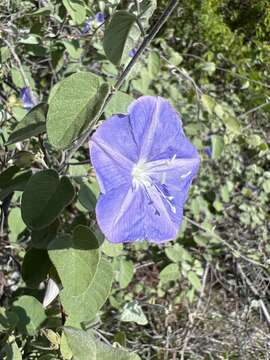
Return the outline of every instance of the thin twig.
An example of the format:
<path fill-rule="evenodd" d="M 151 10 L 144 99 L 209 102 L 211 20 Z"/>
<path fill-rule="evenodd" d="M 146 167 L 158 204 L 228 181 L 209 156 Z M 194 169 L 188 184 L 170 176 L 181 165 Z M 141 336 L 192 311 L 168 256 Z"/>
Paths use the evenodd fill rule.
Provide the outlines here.
<path fill-rule="evenodd" d="M 16 52 L 13 46 L 8 40 L 4 39 L 3 40 L 9 49 L 18 65 L 20 73 L 24 82 L 25 86 L 29 88 L 31 98 L 34 100 L 34 98 L 31 87 L 30 88 L 30 83 L 26 75 L 22 65 L 21 61 Z"/>
<path fill-rule="evenodd" d="M 264 103 L 251 109 L 244 113 L 239 115 L 238 118 L 243 118 L 251 113 L 255 112 L 260 109 L 266 106 L 270 106 L 270 102 L 265 102 L 267 103 Z"/>
<path fill-rule="evenodd" d="M 270 328 L 270 316 L 266 306 L 263 301 L 258 291 L 254 286 L 250 280 L 244 272 L 240 264 L 238 262 L 237 264 L 237 269 L 239 272 L 242 278 L 246 283 L 252 292 L 259 300 L 260 306 L 262 310 L 265 317 L 267 323 Z"/>
<path fill-rule="evenodd" d="M 196 308 L 195 312 L 189 315 L 190 323 L 188 327 L 181 352 L 181 360 L 184 360 L 186 349 L 192 333 L 192 331 L 194 327 L 194 321 L 195 321 L 200 309 L 205 290 L 207 278 L 209 272 L 209 268 L 210 268 L 209 264 L 207 261 L 203 276 L 202 280 L 202 284 L 201 288 L 198 302 Z"/>
<path fill-rule="evenodd" d="M 250 82 L 260 85 L 269 89 L 270 89 L 270 86 L 260 81 L 251 79 L 234 72 L 234 71 L 227 69 L 226 69 L 222 67 L 216 66 L 216 70 L 217 69 L 221 71 L 230 73 L 234 77 L 249 81 Z M 183 53 L 182 55 L 187 57 L 191 57 L 195 59 L 197 59 L 206 63 L 207 61 L 201 57 L 200 56 L 188 53 Z"/>
<path fill-rule="evenodd" d="M 232 252 L 232 254 L 236 259 L 240 257 L 241 258 L 246 261 L 262 268 L 266 269 L 268 268 L 264 265 L 242 254 L 229 243 L 224 239 L 217 235 L 212 231 L 202 226 L 201 225 L 185 216 L 183 217 L 191 224 L 195 226 L 201 230 L 207 233 L 217 239 L 222 243 L 228 247 Z"/>

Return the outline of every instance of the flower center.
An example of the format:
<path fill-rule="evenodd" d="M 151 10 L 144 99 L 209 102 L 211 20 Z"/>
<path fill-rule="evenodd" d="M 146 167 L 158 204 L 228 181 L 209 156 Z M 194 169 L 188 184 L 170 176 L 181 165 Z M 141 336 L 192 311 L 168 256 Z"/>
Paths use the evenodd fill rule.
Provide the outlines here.
<path fill-rule="evenodd" d="M 145 162 L 144 161 L 140 161 L 133 167 L 132 174 L 132 179 L 133 184 L 135 187 L 136 188 L 139 186 L 148 186 L 151 184 L 151 180 L 149 175 L 147 173 L 147 166 Z"/>
<path fill-rule="evenodd" d="M 155 208 L 156 214 L 159 214 L 159 212 L 155 206 L 153 201 L 151 197 L 152 192 L 151 187 L 165 200 L 174 214 L 176 213 L 176 208 L 174 205 L 174 199 L 171 195 L 166 185 L 166 170 L 171 167 L 175 157 L 175 155 L 171 160 L 161 161 L 160 168 L 154 164 L 150 162 L 140 161 L 133 167 L 132 172 L 132 183 L 135 189 L 138 189 L 139 187 L 143 187 L 149 199 L 149 204 Z"/>

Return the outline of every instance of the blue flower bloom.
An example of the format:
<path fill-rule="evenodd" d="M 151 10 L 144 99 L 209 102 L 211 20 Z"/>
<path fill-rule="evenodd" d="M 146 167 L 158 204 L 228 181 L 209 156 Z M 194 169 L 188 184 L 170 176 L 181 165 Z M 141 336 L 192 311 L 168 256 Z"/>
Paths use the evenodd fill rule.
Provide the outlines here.
<path fill-rule="evenodd" d="M 96 15 L 96 22 L 99 23 L 103 23 L 105 19 L 105 17 L 103 13 L 102 12 L 98 12 Z"/>
<path fill-rule="evenodd" d="M 89 17 L 87 21 L 85 22 L 83 27 L 81 31 L 84 34 L 88 33 L 91 28 L 93 20 L 93 17 Z"/>
<path fill-rule="evenodd" d="M 135 49 L 134 47 L 133 49 L 129 51 L 128 55 L 131 57 L 134 57 L 137 51 L 136 47 Z"/>
<path fill-rule="evenodd" d="M 160 97 L 142 96 L 131 104 L 128 109 L 128 115 L 114 115 L 103 123 L 97 130 L 90 140 L 90 156 L 100 186 L 101 194 L 98 200 L 96 211 L 98 224 L 108 240 L 115 243 L 128 242 L 139 240 L 146 240 L 159 243 L 176 238 L 182 220 L 184 204 L 187 198 L 189 187 L 199 167 L 200 159 L 196 149 L 189 141 L 184 134 L 179 116 L 169 102 Z"/>
<path fill-rule="evenodd" d="M 23 87 L 20 92 L 20 98 L 23 104 L 23 107 L 28 110 L 29 110 L 35 106 L 36 104 L 36 103 L 33 98 L 32 100 L 30 89 L 29 87 Z"/>

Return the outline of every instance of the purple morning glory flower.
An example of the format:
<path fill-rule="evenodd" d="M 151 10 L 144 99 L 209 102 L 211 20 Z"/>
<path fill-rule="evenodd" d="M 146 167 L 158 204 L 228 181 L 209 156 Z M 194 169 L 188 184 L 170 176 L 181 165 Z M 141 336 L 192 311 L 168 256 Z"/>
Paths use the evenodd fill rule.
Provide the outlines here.
<path fill-rule="evenodd" d="M 135 49 L 134 47 L 133 49 L 129 51 L 128 55 L 131 57 L 134 57 L 137 51 L 136 47 Z"/>
<path fill-rule="evenodd" d="M 128 115 L 114 115 L 103 123 L 97 130 L 90 140 L 90 156 L 100 186 L 101 194 L 98 200 L 96 211 L 98 224 L 108 240 L 115 243 L 128 242 L 143 240 L 159 243 L 176 238 L 182 220 L 184 204 L 187 198 L 189 187 L 199 167 L 200 159 L 196 149 L 185 136 L 181 125 L 181 121 L 177 113 L 167 100 L 160 97 L 142 96 L 131 104 L 128 109 Z"/>
<path fill-rule="evenodd" d="M 20 98 L 23 104 L 23 107 L 28 110 L 29 110 L 35 106 L 36 104 L 36 103 L 33 98 L 32 100 L 30 89 L 29 87 L 23 87 L 20 92 Z"/>
<path fill-rule="evenodd" d="M 81 31 L 84 34 L 88 33 L 91 28 L 93 20 L 93 17 L 89 17 L 87 21 L 85 22 L 83 27 Z"/>
<path fill-rule="evenodd" d="M 96 15 L 96 22 L 99 23 L 103 23 L 105 19 L 105 17 L 103 13 L 102 12 L 98 12 Z"/>

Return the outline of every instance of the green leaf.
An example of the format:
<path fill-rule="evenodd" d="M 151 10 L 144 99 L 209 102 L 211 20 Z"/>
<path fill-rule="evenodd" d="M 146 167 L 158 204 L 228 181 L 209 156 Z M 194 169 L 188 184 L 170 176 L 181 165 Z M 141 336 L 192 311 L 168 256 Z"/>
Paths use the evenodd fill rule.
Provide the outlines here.
<path fill-rule="evenodd" d="M 19 320 L 17 315 L 13 312 L 1 307 L 0 310 L 0 335 L 2 332 L 6 332 L 9 330 L 13 330 L 17 324 Z"/>
<path fill-rule="evenodd" d="M 18 124 L 10 135 L 8 140 L 8 144 L 12 144 L 29 138 L 33 136 L 36 136 L 46 131 L 46 124 L 45 124 L 48 105 L 43 103 L 41 103 L 30 110 Z"/>
<path fill-rule="evenodd" d="M 132 262 L 132 261 L 125 260 L 123 257 L 121 257 L 119 267 L 119 271 L 117 279 L 120 285 L 120 288 L 126 288 L 132 280 L 134 272 L 134 266 Z"/>
<path fill-rule="evenodd" d="M 178 52 L 171 48 L 166 45 L 165 49 L 164 50 L 166 51 L 168 60 L 169 60 L 169 63 L 175 66 L 177 66 L 181 64 L 183 60 L 183 57 Z"/>
<path fill-rule="evenodd" d="M 134 322 L 138 324 L 139 325 L 144 325 L 148 324 L 148 321 L 141 307 L 138 303 L 137 301 L 132 301 L 128 303 L 124 305 L 124 307 L 120 317 L 120 320 L 124 322 Z"/>
<path fill-rule="evenodd" d="M 178 263 L 184 261 L 191 261 L 192 259 L 192 258 L 189 254 L 184 248 L 184 247 L 177 243 L 176 243 L 172 246 L 166 247 L 165 252 L 167 257 L 172 261 L 176 263 Z"/>
<path fill-rule="evenodd" d="M 12 360 L 22 360 L 22 356 L 19 348 L 16 342 L 15 341 L 11 343 L 12 356 Z"/>
<path fill-rule="evenodd" d="M 12 66 L 11 73 L 12 80 L 15 86 L 19 88 L 22 88 L 26 86 L 24 79 L 22 76 L 21 71 L 17 68 Z M 30 84 L 31 89 L 35 88 L 35 82 L 32 77 L 31 73 L 28 67 L 24 66 L 23 67 L 24 73 Z"/>
<path fill-rule="evenodd" d="M 67 337 L 67 341 L 74 356 L 74 360 L 85 360 L 89 359 L 94 360 L 140 360 L 140 357 L 136 354 L 130 353 L 124 349 L 118 348 L 113 347 L 103 343 L 95 337 L 94 332 L 90 330 L 86 331 L 69 327 L 64 327 L 64 331 Z"/>
<path fill-rule="evenodd" d="M 200 279 L 195 272 L 191 271 L 189 271 L 187 275 L 188 279 L 191 284 L 196 290 L 200 290 L 201 288 L 201 283 Z"/>
<path fill-rule="evenodd" d="M 78 59 L 79 59 L 83 52 L 83 50 L 80 46 L 80 44 L 78 40 L 71 40 L 69 41 L 64 41 L 62 42 L 71 58 Z"/>
<path fill-rule="evenodd" d="M 75 193 L 74 189 L 70 181 L 66 176 L 59 179 L 57 172 L 53 170 L 44 170 L 46 171 L 41 171 L 33 175 L 27 184 L 24 192 L 22 196 L 21 208 L 22 212 L 22 217 L 27 226 L 33 229 L 40 229 L 50 225 L 67 205 L 71 202 L 74 197 Z"/>
<path fill-rule="evenodd" d="M 105 114 L 108 118 L 109 117 L 115 114 L 126 114 L 128 109 L 128 107 L 133 100 L 134 100 L 133 97 L 127 94 L 120 91 L 119 91 L 115 94 L 114 94 L 112 98 L 108 104 L 105 109 Z"/>
<path fill-rule="evenodd" d="M 270 179 L 265 179 L 267 180 L 264 180 L 263 184 L 263 188 L 266 193 L 269 194 L 270 192 Z"/>
<path fill-rule="evenodd" d="M 68 13 L 71 17 L 73 21 L 77 24 L 81 24 L 85 21 L 86 17 L 86 7 L 83 1 L 81 0 L 63 0 L 63 4 L 65 7 Z"/>
<path fill-rule="evenodd" d="M 64 331 L 67 338 L 67 342 L 74 356 L 74 360 L 86 360 L 87 356 L 93 360 L 97 359 L 97 356 L 95 339 L 89 332 L 82 330 L 77 329 L 70 327 L 64 327 Z"/>
<path fill-rule="evenodd" d="M 90 182 L 84 179 L 76 180 L 76 181 L 80 186 L 80 188 L 78 194 L 78 199 L 82 206 L 86 209 L 92 212 L 95 210 L 98 194 L 99 196 L 99 189 L 98 184 L 95 180 Z"/>
<path fill-rule="evenodd" d="M 180 273 L 179 268 L 177 264 L 168 264 L 160 273 L 160 278 L 161 282 L 166 283 L 170 281 L 176 281 L 178 278 L 179 280 Z"/>
<path fill-rule="evenodd" d="M 145 28 L 147 28 L 149 25 L 149 21 L 155 10 L 157 6 L 157 1 L 155 0 L 143 0 L 141 1 L 140 2 L 140 13 L 139 17 L 140 21 Z M 136 8 L 136 4 L 134 7 Z"/>
<path fill-rule="evenodd" d="M 67 337 L 65 333 L 66 332 L 62 332 L 61 337 L 60 346 L 60 350 L 62 357 L 66 360 L 71 360 L 73 356 L 72 352 L 69 345 L 68 346 Z M 83 346 L 85 346 L 84 344 Z"/>
<path fill-rule="evenodd" d="M 212 148 L 212 158 L 216 160 L 217 159 L 219 158 L 223 151 L 224 147 L 224 140 L 222 136 L 217 135 L 213 135 L 211 136 Z"/>
<path fill-rule="evenodd" d="M 259 135 L 255 134 L 253 134 L 249 135 L 246 139 L 246 141 L 251 147 L 255 148 L 262 144 L 263 143 L 262 139 Z"/>
<path fill-rule="evenodd" d="M 202 104 L 204 108 L 209 114 L 213 114 L 214 109 L 216 104 L 215 100 L 211 97 L 207 95 L 203 94 L 201 97 Z"/>
<path fill-rule="evenodd" d="M 39 286 L 41 282 L 45 280 L 52 266 L 50 259 L 46 250 L 38 249 L 31 249 L 27 251 L 24 257 L 22 267 L 22 275 L 23 279 L 28 287 L 35 288 Z"/>
<path fill-rule="evenodd" d="M 202 66 L 202 70 L 203 70 L 209 73 L 209 75 L 211 75 L 216 71 L 216 67 L 215 63 L 211 62 L 207 62 Z"/>
<path fill-rule="evenodd" d="M 156 78 L 160 73 L 161 63 L 159 55 L 155 52 L 151 52 L 149 55 L 148 62 L 148 71 L 150 75 L 152 78 Z"/>
<path fill-rule="evenodd" d="M 123 250 L 123 244 L 119 243 L 120 244 L 115 244 L 111 243 L 107 240 L 105 240 L 102 245 L 102 250 L 107 256 L 112 257 L 117 257 L 122 254 Z"/>
<path fill-rule="evenodd" d="M 73 236 L 67 235 L 59 235 L 49 246 L 49 255 L 52 261 L 55 266 L 61 280 L 63 287 L 60 297 L 63 306 L 68 316 L 68 325 L 79 326 L 82 322 L 92 320 L 95 316 L 97 312 L 107 299 L 111 287 L 112 277 L 112 272 L 111 265 L 105 260 L 100 258 L 99 250 L 97 248 L 99 244 L 97 240 L 93 244 L 93 233 L 87 227 L 79 225 L 75 228 Z"/>
<path fill-rule="evenodd" d="M 64 79 L 53 88 L 53 96 L 50 97 L 47 124 L 46 123 L 49 141 L 56 149 L 63 149 L 68 147 L 81 133 L 87 129 L 102 107 L 109 91 L 108 84 L 101 84 L 101 81 L 99 77 L 89 72 L 78 72 Z"/>
<path fill-rule="evenodd" d="M 231 131 L 236 134 L 240 134 L 241 132 L 241 126 L 238 121 L 236 117 L 235 117 L 231 115 L 227 114 L 222 119 L 227 128 Z"/>
<path fill-rule="evenodd" d="M 146 68 L 143 68 L 140 72 L 140 78 L 133 80 L 132 79 L 132 84 L 135 90 L 142 94 L 144 94 L 148 92 L 149 91 L 149 87 L 152 81 L 152 78 L 150 77 L 148 72 Z"/>
<path fill-rule="evenodd" d="M 48 227 L 37 230 L 33 230 L 31 236 L 31 245 L 33 248 L 40 249 L 47 249 L 48 245 L 56 236 L 59 226 L 59 221 L 57 218 L 53 223 L 48 226 Z"/>
<path fill-rule="evenodd" d="M 23 191 L 32 174 L 33 173 L 29 170 L 25 170 L 21 171 L 17 166 L 12 166 L 10 167 L 0 174 L 0 200 L 3 200 L 6 196 L 15 191 Z"/>
<path fill-rule="evenodd" d="M 122 62 L 122 60 L 125 56 L 125 47 L 132 28 L 136 26 L 137 28 L 136 21 L 136 16 L 126 11 L 118 11 L 114 13 L 110 22 L 105 30 L 103 43 L 104 51 L 107 57 L 113 64 L 118 65 Z"/>
<path fill-rule="evenodd" d="M 17 326 L 19 331 L 24 335 L 28 335 L 32 336 L 36 334 L 42 323 L 45 321 L 46 317 L 45 312 L 43 308 L 41 303 L 35 298 L 31 296 L 23 295 L 18 300 L 13 303 L 12 311 L 14 311 L 18 317 L 19 321 Z"/>
<path fill-rule="evenodd" d="M 9 237 L 11 242 L 14 243 L 17 239 L 18 236 L 26 227 L 23 221 L 21 216 L 21 212 L 20 208 L 16 207 L 17 208 L 12 208 L 9 214 L 8 219 L 8 225 L 10 232 L 10 233 Z"/>
<path fill-rule="evenodd" d="M 51 6 L 46 6 L 42 7 L 35 11 L 29 14 L 26 15 L 28 16 L 49 16 L 53 11 L 53 7 Z"/>

